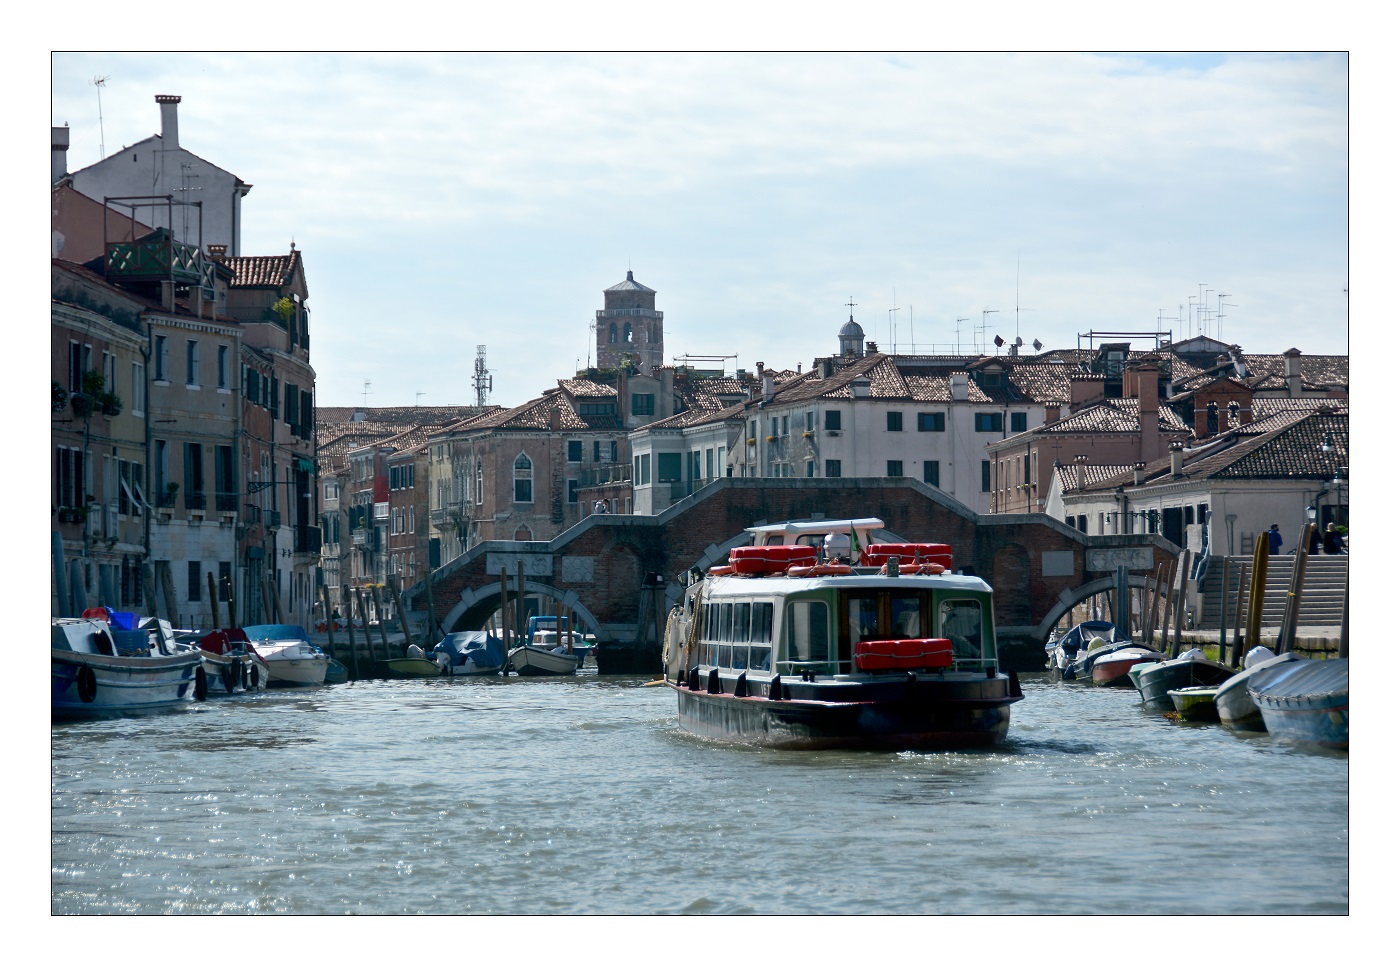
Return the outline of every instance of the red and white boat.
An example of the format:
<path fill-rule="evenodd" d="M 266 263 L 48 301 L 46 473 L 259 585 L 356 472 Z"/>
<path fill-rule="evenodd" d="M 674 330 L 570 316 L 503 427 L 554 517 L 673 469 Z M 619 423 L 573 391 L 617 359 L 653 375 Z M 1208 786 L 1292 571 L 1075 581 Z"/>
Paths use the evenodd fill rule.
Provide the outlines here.
<path fill-rule="evenodd" d="M 1023 697 L 1015 676 L 998 669 L 991 589 L 980 577 L 953 574 L 951 549 L 947 544 L 877 543 L 872 534 L 885 526 L 878 518 L 797 522 L 748 528 L 754 544 L 732 549 L 728 562 L 691 583 L 673 614 L 677 634 L 667 637 L 667 682 L 676 693 L 681 727 L 708 738 L 790 748 L 940 749 L 994 744 L 1008 732 L 1011 705 Z"/>
<path fill-rule="evenodd" d="M 1135 687 L 1128 674 L 1130 669 L 1138 664 L 1165 660 L 1165 655 L 1150 648 L 1138 645 L 1129 644 L 1104 653 L 1096 658 L 1091 667 L 1092 680 L 1095 685 L 1115 687 Z"/>

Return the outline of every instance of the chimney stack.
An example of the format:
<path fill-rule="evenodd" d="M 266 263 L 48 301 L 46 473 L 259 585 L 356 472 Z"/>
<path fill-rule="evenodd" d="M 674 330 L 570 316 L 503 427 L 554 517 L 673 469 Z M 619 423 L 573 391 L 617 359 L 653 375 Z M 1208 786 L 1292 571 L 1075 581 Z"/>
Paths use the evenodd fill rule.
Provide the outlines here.
<path fill-rule="evenodd" d="M 167 150 L 179 148 L 177 107 L 182 99 L 179 95 L 156 95 L 155 100 L 160 105 L 161 117 L 161 127 L 162 149 Z"/>
<path fill-rule="evenodd" d="M 1080 454 L 1075 456 L 1074 460 L 1075 466 L 1075 477 L 1076 483 L 1074 488 L 1078 491 L 1083 491 L 1086 486 L 1086 477 L 1087 455 Z"/>
<path fill-rule="evenodd" d="M 1284 352 L 1284 373 L 1287 383 L 1289 398 L 1296 399 L 1302 397 L 1301 351 L 1296 348 L 1291 348 Z"/>
<path fill-rule="evenodd" d="M 1183 471 L 1184 457 L 1183 444 L 1179 442 L 1175 442 L 1170 445 L 1171 467 L 1171 473 L 1173 478 L 1181 477 Z"/>
<path fill-rule="evenodd" d="M 775 379 L 774 374 L 770 371 L 764 371 L 762 378 L 762 394 L 764 402 L 771 402 L 775 394 Z"/>
<path fill-rule="evenodd" d="M 879 350 L 876 342 L 872 341 L 867 341 L 866 346 L 866 355 L 869 356 L 878 354 Z"/>
<path fill-rule="evenodd" d="M 61 127 L 52 127 L 52 154 L 51 183 L 55 183 L 67 173 L 67 166 L 66 153 L 70 145 L 70 131 L 66 124 Z"/>
<path fill-rule="evenodd" d="M 1133 465 L 1134 485 L 1138 486 L 1142 485 L 1145 479 L 1145 471 L 1146 463 L 1139 462 Z"/>
<path fill-rule="evenodd" d="M 1074 413 L 1088 405 L 1102 400 L 1104 396 L 1104 380 L 1102 376 L 1087 374 L 1077 374 L 1070 377 L 1070 412 Z"/>
<path fill-rule="evenodd" d="M 969 375 L 965 372 L 953 372 L 950 376 L 950 392 L 951 396 L 954 401 L 967 401 L 968 397 L 968 383 Z"/>
<path fill-rule="evenodd" d="M 1159 423 L 1158 372 L 1157 357 L 1149 356 L 1132 369 L 1136 377 L 1139 410 L 1140 447 L 1139 460 L 1149 462 L 1159 457 Z"/>

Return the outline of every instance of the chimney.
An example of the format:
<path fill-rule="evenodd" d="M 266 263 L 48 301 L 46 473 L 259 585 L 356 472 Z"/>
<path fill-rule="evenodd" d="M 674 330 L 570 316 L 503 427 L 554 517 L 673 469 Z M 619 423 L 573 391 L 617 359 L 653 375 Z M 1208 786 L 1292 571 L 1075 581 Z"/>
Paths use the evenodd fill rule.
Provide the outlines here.
<path fill-rule="evenodd" d="M 866 346 L 866 355 L 869 356 L 878 354 L 879 350 L 876 342 L 872 341 L 867 341 Z"/>
<path fill-rule="evenodd" d="M 767 371 L 763 373 L 762 386 L 762 393 L 764 402 L 770 402 L 773 398 L 775 394 L 775 379 L 772 371 Z"/>
<path fill-rule="evenodd" d="M 212 243 L 207 246 L 208 254 L 214 257 L 222 257 L 226 255 L 227 251 L 227 246 L 223 244 L 214 244 Z"/>
<path fill-rule="evenodd" d="M 1083 491 L 1086 486 L 1087 455 L 1081 454 L 1075 456 L 1074 460 L 1075 466 L 1075 477 L 1076 483 L 1074 488 L 1078 491 Z"/>
<path fill-rule="evenodd" d="M 630 404 L 628 370 L 626 366 L 620 366 L 617 372 L 616 388 L 617 392 L 617 414 L 624 426 L 628 425 L 630 410 Z"/>
<path fill-rule="evenodd" d="M 1284 352 L 1284 373 L 1287 383 L 1289 398 L 1296 399 L 1302 397 L 1301 351 L 1296 348 L 1291 348 Z"/>
<path fill-rule="evenodd" d="M 1238 420 L 1240 427 L 1253 422 L 1252 407 L 1252 395 L 1243 397 L 1239 402 Z"/>
<path fill-rule="evenodd" d="M 70 145 L 70 131 L 66 124 L 61 127 L 52 127 L 52 154 L 51 183 L 55 183 L 67 173 L 67 166 L 66 153 Z"/>
<path fill-rule="evenodd" d="M 1057 402 L 1053 404 L 1046 404 L 1045 409 L 1044 423 L 1048 424 L 1060 420 L 1060 406 Z"/>
<path fill-rule="evenodd" d="M 825 358 L 820 361 L 821 377 L 824 379 L 829 378 L 833 375 L 834 369 L 833 361 L 829 358 Z"/>
<path fill-rule="evenodd" d="M 674 415 L 674 394 L 675 371 L 674 367 L 664 367 L 659 367 L 660 387 L 659 391 L 661 398 L 658 402 L 658 417 L 663 418 Z"/>
<path fill-rule="evenodd" d="M 863 398 L 868 398 L 870 395 L 870 380 L 866 377 L 857 377 L 851 381 L 850 386 L 851 397 L 856 399 Z"/>
<path fill-rule="evenodd" d="M 1090 374 L 1077 374 L 1070 377 L 1070 412 L 1074 413 L 1088 405 L 1102 400 L 1104 396 L 1104 377 Z"/>
<path fill-rule="evenodd" d="M 1146 464 L 1138 461 L 1133 467 L 1134 485 L 1138 486 L 1142 485 L 1145 479 L 1145 470 Z"/>
<path fill-rule="evenodd" d="M 1139 402 L 1138 411 L 1140 434 L 1140 450 L 1139 459 L 1145 463 L 1158 458 L 1160 445 L 1159 435 L 1158 369 L 1156 357 L 1149 356 L 1150 363 L 1145 361 L 1134 367 L 1133 371 L 1136 375 Z"/>
<path fill-rule="evenodd" d="M 162 150 L 171 150 L 179 148 L 177 107 L 181 100 L 179 95 L 156 95 L 155 100 L 160 105 Z"/>
<path fill-rule="evenodd" d="M 1173 479 L 1182 476 L 1184 459 L 1183 444 L 1179 442 L 1175 442 L 1170 445 L 1171 465 L 1171 472 Z"/>
<path fill-rule="evenodd" d="M 954 372 L 950 374 L 950 390 L 951 396 L 954 401 L 967 401 L 968 397 L 968 373 L 964 372 Z"/>
<path fill-rule="evenodd" d="M 549 404 L 548 415 L 548 424 L 551 431 L 557 432 L 561 430 L 562 426 L 561 415 L 559 409 L 562 400 L 556 399 Z"/>

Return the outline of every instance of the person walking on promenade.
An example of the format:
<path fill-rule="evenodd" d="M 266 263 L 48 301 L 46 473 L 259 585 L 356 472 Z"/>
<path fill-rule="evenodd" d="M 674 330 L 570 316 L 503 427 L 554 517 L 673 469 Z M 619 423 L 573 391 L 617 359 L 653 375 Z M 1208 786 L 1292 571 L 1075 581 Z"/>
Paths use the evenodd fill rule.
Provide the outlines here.
<path fill-rule="evenodd" d="M 1321 532 L 1317 527 L 1313 527 L 1310 532 L 1308 555 L 1313 556 L 1321 554 L 1323 542 Z"/>
<path fill-rule="evenodd" d="M 1323 543 L 1324 553 L 1331 555 L 1336 554 L 1342 554 L 1346 553 L 1345 549 L 1342 542 L 1341 535 L 1336 529 L 1336 524 L 1328 523 Z"/>
<path fill-rule="evenodd" d="M 1278 523 L 1273 523 L 1268 533 L 1269 555 L 1276 555 L 1280 552 L 1283 542 Z"/>

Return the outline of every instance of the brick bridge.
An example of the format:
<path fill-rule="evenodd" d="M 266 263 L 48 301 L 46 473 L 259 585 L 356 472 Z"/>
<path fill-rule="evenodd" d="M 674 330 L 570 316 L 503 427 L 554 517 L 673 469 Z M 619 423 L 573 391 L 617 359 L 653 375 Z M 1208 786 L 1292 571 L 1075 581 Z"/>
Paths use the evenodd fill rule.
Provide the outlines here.
<path fill-rule="evenodd" d="M 994 588 L 998 640 L 1004 661 L 1023 669 L 1044 667 L 1043 641 L 1070 607 L 1114 586 L 1117 564 L 1128 564 L 1130 587 L 1144 587 L 1159 564 L 1170 564 L 1177 548 L 1159 535 L 1089 536 L 1044 515 L 978 515 L 943 492 L 908 478 L 826 479 L 723 478 L 654 516 L 592 515 L 548 542 L 487 541 L 434 572 L 431 598 L 439 626 L 448 631 L 479 630 L 501 605 L 500 571 L 505 568 L 513 597 L 518 569 L 523 568 L 526 594 L 547 598 L 546 610 L 568 609 L 599 642 L 651 644 L 660 636 L 645 612 L 648 576 L 660 574 L 667 608 L 682 595 L 676 575 L 725 562 L 730 548 L 747 542 L 746 526 L 797 519 L 878 517 L 887 524 L 881 540 L 942 542 L 952 546 L 954 569 L 983 576 Z M 429 598 L 422 582 L 406 591 L 407 608 L 425 613 Z"/>

